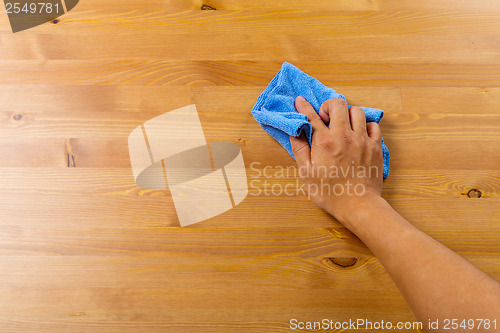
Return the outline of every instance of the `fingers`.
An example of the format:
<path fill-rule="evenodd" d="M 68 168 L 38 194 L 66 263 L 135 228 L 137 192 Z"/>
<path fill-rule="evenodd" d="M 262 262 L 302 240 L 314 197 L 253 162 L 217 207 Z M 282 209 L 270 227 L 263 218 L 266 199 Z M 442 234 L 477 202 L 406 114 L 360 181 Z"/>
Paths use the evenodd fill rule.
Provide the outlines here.
<path fill-rule="evenodd" d="M 323 108 L 320 108 L 319 112 L 318 113 L 321 119 L 322 119 L 325 124 L 329 124 L 330 122 L 330 118 L 328 114 L 327 114 Z"/>
<path fill-rule="evenodd" d="M 320 117 L 316 112 L 309 102 L 306 101 L 304 97 L 298 96 L 295 100 L 295 107 L 299 113 L 305 114 L 308 120 L 311 124 L 314 131 L 323 131 L 327 129 L 326 125 L 323 122 Z"/>
<path fill-rule="evenodd" d="M 299 137 L 290 136 L 290 141 L 292 148 L 292 150 L 298 166 L 306 166 L 310 162 L 311 154 L 311 149 L 309 145 L 308 141 L 303 132 Z"/>
<path fill-rule="evenodd" d="M 377 142 L 381 142 L 382 137 L 380 128 L 378 124 L 373 122 L 366 123 L 366 117 L 365 113 L 361 107 L 349 107 L 344 99 L 331 99 L 324 102 L 321 106 L 318 115 L 312 106 L 300 95 L 295 101 L 295 106 L 298 112 L 306 115 L 313 128 L 314 131 L 323 131 L 327 128 L 325 124 L 329 122 L 331 129 L 344 129 L 351 130 L 358 133 L 366 133 L 372 139 Z M 300 138 L 290 137 L 293 152 L 296 157 L 297 163 L 300 159 L 304 163 L 310 159 L 310 146 L 305 138 Z M 296 149 L 300 156 L 298 157 L 295 151 Z"/>
<path fill-rule="evenodd" d="M 324 102 L 321 106 L 319 112 L 323 120 L 329 121 L 330 129 L 333 129 L 333 125 L 336 128 L 351 128 L 350 124 L 348 106 L 345 100 L 341 99 L 331 99 Z"/>
<path fill-rule="evenodd" d="M 361 107 L 354 106 L 350 108 L 349 107 L 350 122 L 352 130 L 361 134 L 363 134 L 367 132 L 366 122 L 366 118 L 365 113 Z"/>
<path fill-rule="evenodd" d="M 374 122 L 370 122 L 366 124 L 366 128 L 368 136 L 375 141 L 381 144 L 382 138 L 381 132 L 379 124 L 378 124 Z"/>

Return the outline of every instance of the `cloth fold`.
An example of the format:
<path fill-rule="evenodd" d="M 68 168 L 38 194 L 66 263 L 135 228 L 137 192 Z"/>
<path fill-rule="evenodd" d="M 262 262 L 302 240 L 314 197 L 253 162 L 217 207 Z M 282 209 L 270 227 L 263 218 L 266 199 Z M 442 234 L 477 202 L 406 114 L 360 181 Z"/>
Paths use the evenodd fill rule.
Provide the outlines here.
<path fill-rule="evenodd" d="M 320 107 L 323 102 L 329 99 L 338 98 L 346 99 L 343 95 L 338 93 L 334 90 L 325 86 L 321 82 L 305 73 L 290 63 L 285 62 L 277 74 L 258 98 L 252 110 L 253 116 L 263 129 L 283 146 L 293 158 L 295 158 L 291 147 L 289 136 L 299 136 L 303 130 L 310 144 L 312 136 L 312 126 L 307 120 L 306 116 L 296 111 L 294 103 L 296 97 L 302 96 L 312 105 L 317 113 Z M 365 112 L 367 122 L 374 122 L 379 123 L 383 115 L 383 111 L 378 109 L 366 107 L 361 107 Z M 389 151 L 382 138 L 383 162 L 383 178 L 387 177 L 389 173 L 389 162 L 390 160 Z"/>

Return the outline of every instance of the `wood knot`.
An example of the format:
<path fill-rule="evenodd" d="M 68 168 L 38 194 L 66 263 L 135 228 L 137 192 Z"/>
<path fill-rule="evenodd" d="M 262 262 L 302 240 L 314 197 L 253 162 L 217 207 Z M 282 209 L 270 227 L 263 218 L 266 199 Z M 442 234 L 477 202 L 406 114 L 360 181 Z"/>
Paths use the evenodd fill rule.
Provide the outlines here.
<path fill-rule="evenodd" d="M 467 196 L 470 198 L 480 198 L 482 196 L 482 192 L 476 189 L 472 189 L 468 191 Z"/>
<path fill-rule="evenodd" d="M 353 266 L 358 262 L 358 258 L 353 257 L 349 258 L 331 257 L 327 259 L 332 263 L 340 267 L 349 267 Z"/>
<path fill-rule="evenodd" d="M 216 8 L 206 4 L 204 4 L 201 6 L 201 10 L 216 10 Z"/>
<path fill-rule="evenodd" d="M 22 120 L 23 117 L 22 114 L 15 114 L 13 117 L 13 118 L 15 121 L 19 121 Z"/>

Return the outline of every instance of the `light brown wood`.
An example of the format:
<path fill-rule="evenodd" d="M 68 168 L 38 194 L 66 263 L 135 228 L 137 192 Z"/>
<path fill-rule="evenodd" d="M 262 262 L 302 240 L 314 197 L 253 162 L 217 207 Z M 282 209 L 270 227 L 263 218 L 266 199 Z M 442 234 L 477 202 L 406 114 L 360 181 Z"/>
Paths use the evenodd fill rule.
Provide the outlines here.
<path fill-rule="evenodd" d="M 118 28 L 131 34 L 141 34 L 141 29 L 156 34 L 225 34 L 230 31 L 234 34 L 247 34 L 256 35 L 267 34 L 270 29 L 275 33 L 288 35 L 293 28 L 293 35 L 351 36 L 381 35 L 404 35 L 475 36 L 479 34 L 485 36 L 494 36 L 494 29 L 500 29 L 499 15 L 490 13 L 450 12 L 437 14 L 430 11 L 421 12 L 409 11 L 382 11 L 353 13 L 349 15 L 333 10 L 286 11 L 252 10 L 235 11 L 231 10 L 201 11 L 169 11 L 144 8 L 131 10 L 118 7 L 113 10 L 84 10 L 72 11 L 63 17 L 57 24 L 39 26 L 24 34 L 37 34 L 44 33 L 51 34 L 86 33 L 103 35 Z M 4 25 L 5 32 L 9 32 L 9 27 Z M 279 19 L 280 25 L 276 24 Z"/>
<path fill-rule="evenodd" d="M 173 86 L 266 86 L 280 68 L 282 62 L 244 61 L 207 61 L 121 60 L 117 61 L 105 60 L 82 61 L 78 60 L 65 61 L 61 60 L 46 61 L 40 60 L 32 60 L 28 62 L 0 61 L 2 74 L 0 83 L 8 84 L 94 85 Z M 350 64 L 323 61 L 302 61 L 294 61 L 294 64 L 327 85 L 334 87 L 338 85 L 381 87 L 487 87 L 500 85 L 500 65 L 484 65 L 479 63 L 455 65 L 443 64 Z M 290 60 L 284 57 L 281 61 Z"/>
<path fill-rule="evenodd" d="M 0 328 L 1 332 L 289 332 L 289 320 L 313 321 L 327 318 L 336 321 L 364 318 L 374 321 L 412 321 L 416 320 L 382 265 L 352 233 L 312 204 L 300 190 L 300 182 L 293 170 L 294 161 L 253 119 L 250 111 L 259 94 L 287 60 L 348 97 L 350 104 L 377 107 L 386 111 L 381 124 L 385 141 L 391 152 L 391 175 L 385 180 L 383 196 L 407 219 L 500 281 L 500 64 L 500 4 L 495 1 L 430 0 L 418 1 L 331 1 L 144 0 L 121 2 L 82 0 L 75 9 L 60 18 L 57 24 L 49 23 L 12 35 L 4 7 L 0 6 Z M 180 228 L 170 190 L 143 190 L 134 183 L 126 141 L 131 131 L 145 121 L 166 112 L 192 103 L 196 104 L 207 140 L 233 142 L 241 147 L 250 186 L 248 197 L 236 208 L 187 228 Z M 289 185 L 293 195 L 272 193 L 273 187 Z M 278 177 L 283 170 L 292 170 L 290 174 Z M 216 10 L 200 10 L 204 4 Z"/>

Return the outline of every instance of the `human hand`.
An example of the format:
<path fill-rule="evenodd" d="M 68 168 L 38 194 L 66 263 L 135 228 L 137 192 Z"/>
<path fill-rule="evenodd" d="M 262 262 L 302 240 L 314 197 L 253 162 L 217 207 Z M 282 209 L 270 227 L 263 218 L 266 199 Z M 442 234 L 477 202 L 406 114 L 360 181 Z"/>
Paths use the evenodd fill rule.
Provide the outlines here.
<path fill-rule="evenodd" d="M 312 142 L 310 147 L 304 134 L 298 137 L 290 136 L 292 148 L 305 189 L 313 202 L 319 207 L 329 213 L 342 223 L 346 224 L 348 213 L 358 209 L 367 201 L 381 197 L 383 178 L 383 161 L 380 126 L 373 122 L 367 123 L 364 111 L 359 107 L 349 107 L 343 99 L 331 99 L 324 102 L 321 106 L 318 115 L 313 108 L 301 95 L 295 101 L 295 107 L 299 113 L 305 114 L 313 129 Z"/>

